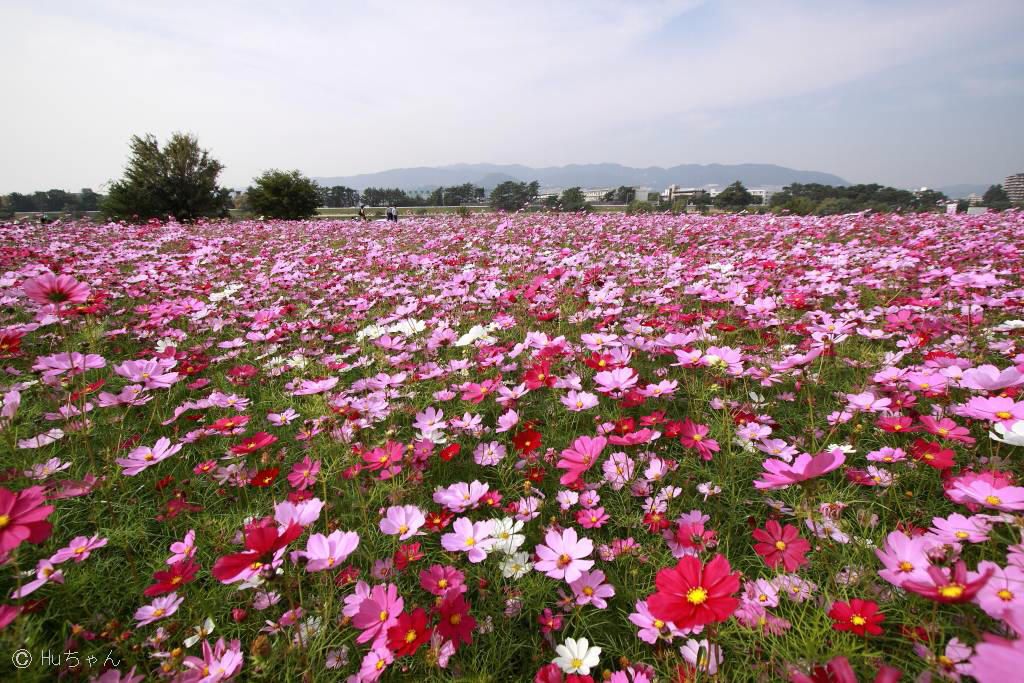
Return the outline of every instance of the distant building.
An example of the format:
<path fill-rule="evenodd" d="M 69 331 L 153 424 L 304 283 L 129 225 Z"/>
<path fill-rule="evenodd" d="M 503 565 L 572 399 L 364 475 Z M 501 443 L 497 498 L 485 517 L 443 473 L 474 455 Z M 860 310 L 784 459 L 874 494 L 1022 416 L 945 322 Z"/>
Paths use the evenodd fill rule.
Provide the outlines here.
<path fill-rule="evenodd" d="M 1017 173 L 1006 177 L 1003 184 L 1003 188 L 1009 197 L 1010 201 L 1014 203 L 1024 203 L 1024 173 Z"/>
<path fill-rule="evenodd" d="M 979 215 L 988 213 L 989 209 L 986 207 L 974 206 L 970 206 L 967 210 L 967 215 Z"/>
<path fill-rule="evenodd" d="M 980 206 L 983 200 L 982 196 L 976 193 L 972 193 L 966 198 L 969 206 Z"/>
<path fill-rule="evenodd" d="M 582 190 L 586 202 L 598 202 L 603 201 L 604 196 L 609 192 L 614 192 L 614 188 L 587 188 Z"/>
<path fill-rule="evenodd" d="M 673 183 L 660 194 L 664 201 L 671 203 L 678 199 L 682 199 L 689 200 L 707 191 L 702 188 L 686 187 L 681 187 Z"/>

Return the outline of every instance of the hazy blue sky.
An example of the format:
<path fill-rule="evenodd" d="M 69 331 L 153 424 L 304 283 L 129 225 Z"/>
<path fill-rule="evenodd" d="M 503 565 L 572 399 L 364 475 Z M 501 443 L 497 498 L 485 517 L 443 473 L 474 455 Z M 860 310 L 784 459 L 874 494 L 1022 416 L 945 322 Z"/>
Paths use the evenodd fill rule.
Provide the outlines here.
<path fill-rule="evenodd" d="M 97 187 L 121 174 L 131 133 L 191 131 L 225 164 L 224 183 L 241 187 L 266 167 L 297 168 L 310 175 L 342 175 L 400 167 L 475 161 L 543 165 L 608 161 L 632 165 L 760 162 L 833 172 L 853 182 L 878 181 L 902 186 L 997 182 L 1024 166 L 1024 0 L 750 2 L 550 0 L 411 2 L 197 2 L 4 0 L 0 6 L 0 94 L 0 192 Z"/>

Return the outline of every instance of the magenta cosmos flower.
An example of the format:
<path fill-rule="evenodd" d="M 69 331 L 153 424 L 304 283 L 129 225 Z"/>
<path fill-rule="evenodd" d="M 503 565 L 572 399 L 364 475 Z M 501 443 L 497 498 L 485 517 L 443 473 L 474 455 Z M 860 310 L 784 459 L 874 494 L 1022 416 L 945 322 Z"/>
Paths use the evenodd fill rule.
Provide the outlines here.
<path fill-rule="evenodd" d="M 42 505 L 45 501 L 42 487 L 34 486 L 15 493 L 5 488 L 0 488 L 0 557 L 4 557 L 22 543 L 26 541 L 37 544 L 46 540 L 51 535 L 52 525 L 45 520 L 54 510 L 54 506 Z"/>
<path fill-rule="evenodd" d="M 382 643 L 386 640 L 387 631 L 398 622 L 398 618 L 404 608 L 404 599 L 399 595 L 397 586 L 393 584 L 386 584 L 373 586 L 369 593 L 361 602 L 358 611 L 353 618 L 352 624 L 363 632 L 357 638 L 358 643 L 374 642 L 373 648 Z"/>
<path fill-rule="evenodd" d="M 560 478 L 560 484 L 567 485 L 577 480 L 594 465 L 608 442 L 606 438 L 602 436 L 595 437 L 581 436 L 574 441 L 571 448 L 563 450 L 556 466 L 567 471 Z"/>
<path fill-rule="evenodd" d="M 137 626 L 141 627 L 170 616 L 174 614 L 185 599 L 173 592 L 167 595 L 157 598 L 149 605 L 141 607 L 135 612 L 134 617 L 137 621 Z"/>
<path fill-rule="evenodd" d="M 48 273 L 23 282 L 23 289 L 26 295 L 33 301 L 41 305 L 58 305 L 63 303 L 78 304 L 86 302 L 90 294 L 90 289 L 84 284 L 67 275 L 58 276 Z"/>
<path fill-rule="evenodd" d="M 579 579 L 583 571 L 589 570 L 594 564 L 593 560 L 586 559 L 593 551 L 593 544 L 588 538 L 579 538 L 574 528 L 568 528 L 560 532 L 551 529 L 545 536 L 545 544 L 537 545 L 534 552 L 540 558 L 534 565 L 535 569 L 544 573 L 550 578 L 563 579 L 570 583 Z"/>

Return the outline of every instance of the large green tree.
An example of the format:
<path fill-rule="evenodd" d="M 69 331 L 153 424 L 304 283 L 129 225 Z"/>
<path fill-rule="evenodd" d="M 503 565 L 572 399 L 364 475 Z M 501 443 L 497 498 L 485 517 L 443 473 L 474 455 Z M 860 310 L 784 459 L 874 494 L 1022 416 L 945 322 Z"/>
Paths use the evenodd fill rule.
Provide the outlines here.
<path fill-rule="evenodd" d="M 200 147 L 197 139 L 192 134 L 174 133 L 162 148 L 154 135 L 132 136 L 130 143 L 130 154 L 123 178 L 112 184 L 107 198 L 102 205 L 103 212 L 113 218 L 142 220 L 172 216 L 180 220 L 226 215 L 231 202 L 229 190 L 218 186 L 217 179 L 224 166 L 211 157 L 208 151 Z"/>
<path fill-rule="evenodd" d="M 563 191 L 559 199 L 560 209 L 566 211 L 580 211 L 587 210 L 589 207 L 584 194 L 580 187 L 572 187 Z"/>
<path fill-rule="evenodd" d="M 254 184 L 247 189 L 249 205 L 256 214 L 270 218 L 294 220 L 308 218 L 316 215 L 316 210 L 320 203 L 320 189 L 315 182 L 301 174 L 298 170 L 286 171 L 271 169 L 254 179 Z"/>
<path fill-rule="evenodd" d="M 510 181 L 505 181 L 496 186 L 490 194 L 490 203 L 493 208 L 506 211 L 515 211 L 520 210 L 536 198 L 539 193 L 539 184 L 536 180 L 529 183 Z"/>
<path fill-rule="evenodd" d="M 1002 185 L 991 185 L 982 197 L 982 205 L 986 207 L 1001 211 L 1009 208 L 1011 204 L 1009 197 Z"/>
<path fill-rule="evenodd" d="M 754 198 L 742 183 L 737 180 L 726 188 L 714 198 L 714 203 L 716 207 L 731 209 L 739 209 L 744 208 L 752 204 Z"/>
<path fill-rule="evenodd" d="M 335 208 L 357 206 L 360 201 L 360 195 L 357 190 L 344 186 L 333 186 L 328 188 L 324 187 L 320 187 L 320 200 L 323 206 Z"/>

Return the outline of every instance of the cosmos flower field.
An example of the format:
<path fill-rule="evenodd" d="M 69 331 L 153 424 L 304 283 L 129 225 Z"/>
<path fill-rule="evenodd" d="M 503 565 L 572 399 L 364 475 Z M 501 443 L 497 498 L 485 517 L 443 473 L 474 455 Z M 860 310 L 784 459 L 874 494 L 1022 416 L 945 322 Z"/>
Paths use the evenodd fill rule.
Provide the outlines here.
<path fill-rule="evenodd" d="M 1024 213 L 982 215 L 716 216 L 508 215 L 405 219 L 396 225 L 347 221 L 0 225 L 0 593 L 0 669 L 5 680 L 200 681 L 240 680 L 591 681 L 1013 681 L 1024 664 Z"/>

